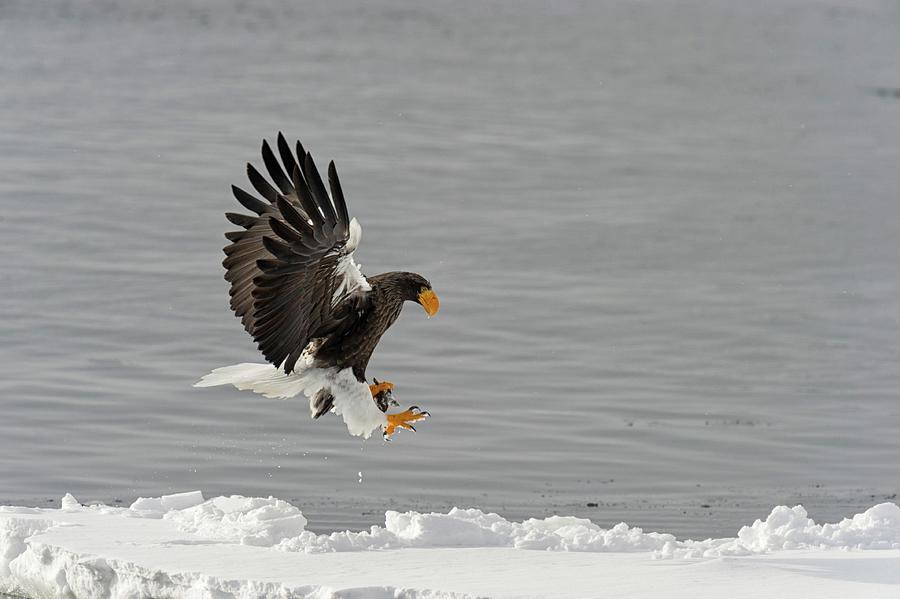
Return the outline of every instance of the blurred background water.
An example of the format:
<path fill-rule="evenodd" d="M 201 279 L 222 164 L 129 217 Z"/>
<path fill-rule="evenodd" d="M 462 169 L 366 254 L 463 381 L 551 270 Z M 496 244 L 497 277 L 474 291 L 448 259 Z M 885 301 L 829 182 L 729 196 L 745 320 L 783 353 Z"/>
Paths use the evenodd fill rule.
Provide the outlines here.
<path fill-rule="evenodd" d="M 452 505 L 479 506 L 512 518 L 575 513 L 607 526 L 619 521 L 690 536 L 725 535 L 779 503 L 803 502 L 815 518 L 832 519 L 895 496 L 900 486 L 900 280 L 900 141 L 900 7 L 893 1 L 706 2 L 702 1 L 508 2 L 141 2 L 5 0 L 0 12 L 0 502 L 54 505 L 67 490 L 83 501 L 111 502 L 198 488 L 212 494 L 276 495 L 301 505 L 316 531 L 381 523 L 384 509 L 443 510 Z M 366 273 L 409 268 L 430 278 L 443 302 L 434 321 L 411 305 L 380 345 L 368 374 L 395 381 L 399 400 L 428 408 L 435 417 L 389 445 L 350 437 L 337 417 L 311 422 L 304 401 L 269 401 L 228 388 L 196 390 L 190 384 L 214 367 L 260 358 L 230 310 L 220 264 L 230 183 L 244 184 L 244 161 L 259 163 L 259 143 L 279 130 L 302 139 L 321 164 L 336 159 L 350 207 L 366 231 L 357 255 Z"/>

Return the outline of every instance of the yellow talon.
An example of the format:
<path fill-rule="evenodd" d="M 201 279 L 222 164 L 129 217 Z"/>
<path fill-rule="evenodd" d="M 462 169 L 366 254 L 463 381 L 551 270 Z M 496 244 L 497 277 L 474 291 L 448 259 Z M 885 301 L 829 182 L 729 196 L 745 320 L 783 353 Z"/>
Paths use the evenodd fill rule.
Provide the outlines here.
<path fill-rule="evenodd" d="M 403 412 L 395 414 L 386 414 L 387 423 L 384 427 L 383 437 L 387 440 L 393 435 L 397 428 L 401 428 L 415 432 L 415 428 L 411 423 L 431 416 L 427 411 L 422 411 L 416 406 L 414 406 Z"/>

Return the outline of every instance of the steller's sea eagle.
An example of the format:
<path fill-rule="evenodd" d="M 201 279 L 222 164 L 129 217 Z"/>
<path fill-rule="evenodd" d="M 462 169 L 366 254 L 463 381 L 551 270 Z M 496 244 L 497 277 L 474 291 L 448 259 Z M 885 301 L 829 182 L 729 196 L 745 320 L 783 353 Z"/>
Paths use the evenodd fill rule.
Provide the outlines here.
<path fill-rule="evenodd" d="M 230 244 L 224 248 L 225 279 L 230 282 L 231 307 L 269 364 L 244 363 L 215 369 L 194 385 L 201 387 L 229 384 L 273 398 L 290 398 L 302 393 L 308 398 L 312 419 L 331 411 L 343 418 L 351 434 L 368 438 L 380 426 L 387 440 L 399 428 L 416 431 L 412 423 L 429 415 L 415 406 L 397 414 L 386 414 L 389 405 L 398 405 L 392 395 L 393 383 L 375 380 L 367 384 L 366 366 L 383 333 L 396 321 L 406 300 L 420 303 L 429 317 L 437 313 L 440 303 L 428 280 L 412 272 L 389 272 L 365 278 L 352 256 L 363 234 L 356 218 L 350 219 L 334 163 L 328 167 L 329 195 L 311 155 L 297 142 L 295 155 L 281 133 L 277 137 L 278 160 L 266 140 L 262 145 L 262 158 L 274 186 L 248 163 L 247 176 L 262 200 L 233 185 L 233 195 L 252 215 L 226 213 L 226 218 L 243 230 L 225 233 Z"/>

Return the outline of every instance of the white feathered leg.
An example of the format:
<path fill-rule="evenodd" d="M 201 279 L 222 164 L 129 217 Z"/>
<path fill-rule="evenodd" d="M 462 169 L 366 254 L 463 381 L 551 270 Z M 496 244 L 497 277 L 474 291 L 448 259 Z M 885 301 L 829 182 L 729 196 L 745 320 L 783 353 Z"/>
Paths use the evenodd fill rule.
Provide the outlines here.
<path fill-rule="evenodd" d="M 351 369 L 305 367 L 288 374 L 270 364 L 243 363 L 215 369 L 195 383 L 194 387 L 207 387 L 230 384 L 241 390 L 250 390 L 268 398 L 289 399 L 302 393 L 309 399 L 311 413 L 315 412 L 312 400 L 321 389 L 327 389 L 334 397 L 332 412 L 342 417 L 351 435 L 369 437 L 377 428 L 386 426 L 386 416 L 378 409 L 368 385 L 357 380 Z"/>

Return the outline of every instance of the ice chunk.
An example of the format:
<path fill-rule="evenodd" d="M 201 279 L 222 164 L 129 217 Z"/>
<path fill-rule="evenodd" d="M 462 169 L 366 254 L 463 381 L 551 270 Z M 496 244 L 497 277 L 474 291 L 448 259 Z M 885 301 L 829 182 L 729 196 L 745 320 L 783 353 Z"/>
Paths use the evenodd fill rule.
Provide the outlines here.
<path fill-rule="evenodd" d="M 67 492 L 61 500 L 61 504 L 62 510 L 67 511 L 75 510 L 80 509 L 83 507 L 74 496 Z"/>
<path fill-rule="evenodd" d="M 166 514 L 165 518 L 175 522 L 182 530 L 206 537 L 246 545 L 271 546 L 301 534 L 305 529 L 307 521 L 298 508 L 285 501 L 271 497 L 267 498 L 251 498 L 235 495 L 228 497 L 218 497 L 191 508 L 183 510 L 174 510 Z"/>
<path fill-rule="evenodd" d="M 135 515 L 139 515 L 143 517 L 152 517 L 161 518 L 163 515 L 171 510 L 181 510 L 196 506 L 204 502 L 204 499 L 201 491 L 187 492 L 150 498 L 141 497 L 131 504 L 130 509 Z"/>

